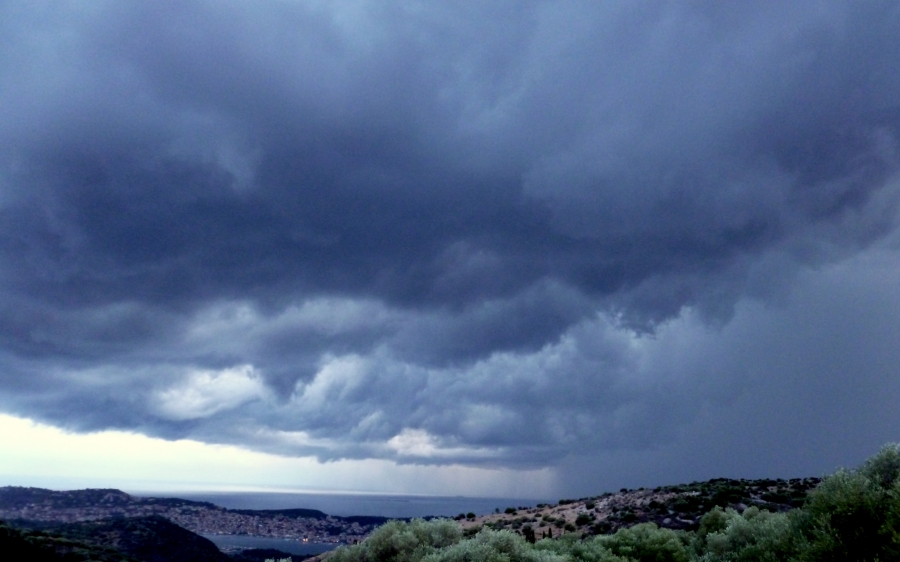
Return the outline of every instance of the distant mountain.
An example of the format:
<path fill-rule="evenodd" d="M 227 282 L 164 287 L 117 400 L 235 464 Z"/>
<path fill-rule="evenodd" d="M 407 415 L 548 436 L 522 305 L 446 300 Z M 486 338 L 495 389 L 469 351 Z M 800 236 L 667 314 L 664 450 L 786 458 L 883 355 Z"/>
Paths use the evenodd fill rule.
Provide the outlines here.
<path fill-rule="evenodd" d="M 8 486 L 0 488 L 0 510 L 10 510 L 35 508 L 59 510 L 66 509 L 81 509 L 92 508 L 123 511 L 138 505 L 147 505 L 165 507 L 202 507 L 216 509 L 222 509 L 210 502 L 200 502 L 175 498 L 137 498 L 117 489 L 89 489 L 65 491 L 57 491 L 41 488 Z"/>

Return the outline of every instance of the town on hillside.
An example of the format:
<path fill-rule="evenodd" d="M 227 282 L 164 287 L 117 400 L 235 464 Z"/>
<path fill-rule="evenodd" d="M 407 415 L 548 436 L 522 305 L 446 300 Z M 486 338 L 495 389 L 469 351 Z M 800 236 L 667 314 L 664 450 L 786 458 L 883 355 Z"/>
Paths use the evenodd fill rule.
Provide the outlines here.
<path fill-rule="evenodd" d="M 209 503 L 170 498 L 151 498 L 135 497 L 116 489 L 102 489 L 67 491 L 54 491 L 37 488 L 3 487 L 0 491 L 0 520 L 70 523 L 121 517 L 161 516 L 182 527 L 200 535 L 244 535 L 290 539 L 310 542 L 352 544 L 364 538 L 376 527 L 385 522 L 388 518 L 363 516 L 343 517 L 328 515 L 316 510 L 301 509 L 283 510 L 231 510 Z"/>

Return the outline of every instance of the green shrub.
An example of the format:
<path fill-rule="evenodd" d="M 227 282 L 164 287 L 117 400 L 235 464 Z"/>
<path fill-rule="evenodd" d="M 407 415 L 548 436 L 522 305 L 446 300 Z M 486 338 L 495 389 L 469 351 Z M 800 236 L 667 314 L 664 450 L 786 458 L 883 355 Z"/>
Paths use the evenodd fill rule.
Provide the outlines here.
<path fill-rule="evenodd" d="M 535 549 L 522 537 L 509 531 L 498 531 L 484 530 L 473 538 L 464 540 L 445 548 L 433 552 L 422 558 L 422 562 L 570 562 L 567 558 L 553 552 Z"/>
<path fill-rule="evenodd" d="M 694 508 L 694 503 L 683 497 L 679 498 L 672 502 L 670 506 L 673 511 L 680 513 L 685 513 L 689 512 Z"/>
<path fill-rule="evenodd" d="M 691 561 L 690 535 L 668 529 L 662 529 L 651 523 L 642 523 L 626 529 L 621 529 L 612 535 L 600 536 L 595 537 L 591 540 L 606 548 L 614 555 L 644 562 L 687 562 Z"/>
<path fill-rule="evenodd" d="M 900 483 L 900 444 L 895 443 L 883 446 L 879 453 L 868 459 L 859 470 L 860 473 L 871 481 L 876 486 L 883 490 L 887 490 L 896 489 L 895 484 Z"/>
<path fill-rule="evenodd" d="M 730 508 L 723 510 L 717 507 L 702 517 L 695 541 L 695 549 L 701 555 L 702 562 L 779 562 L 794 559 L 800 551 L 802 546 L 798 541 L 791 518 L 785 514 L 762 511 L 755 507 L 748 508 L 742 515 Z"/>
<path fill-rule="evenodd" d="M 607 548 L 597 541 L 581 541 L 571 534 L 557 539 L 539 541 L 535 546 L 535 550 L 554 554 L 569 561 L 582 562 L 634 562 L 630 559 L 618 556 L 614 554 Z"/>
<path fill-rule="evenodd" d="M 332 562 L 418 562 L 428 555 L 440 549 L 456 543 L 461 540 L 461 532 L 458 526 L 450 520 L 440 519 L 429 521 L 417 519 L 408 523 L 399 521 L 391 521 L 378 528 L 364 541 L 357 545 L 338 548 L 329 559 Z"/>
<path fill-rule="evenodd" d="M 886 446 L 856 471 L 841 470 L 826 479 L 809 495 L 800 520 L 800 528 L 809 543 L 803 559 L 821 561 L 839 560 L 848 562 L 875 560 L 900 560 L 900 446 L 892 444 Z"/>
<path fill-rule="evenodd" d="M 463 531 L 463 537 L 468 538 L 473 536 L 479 533 L 485 527 L 481 526 L 477 526 L 468 528 Z"/>

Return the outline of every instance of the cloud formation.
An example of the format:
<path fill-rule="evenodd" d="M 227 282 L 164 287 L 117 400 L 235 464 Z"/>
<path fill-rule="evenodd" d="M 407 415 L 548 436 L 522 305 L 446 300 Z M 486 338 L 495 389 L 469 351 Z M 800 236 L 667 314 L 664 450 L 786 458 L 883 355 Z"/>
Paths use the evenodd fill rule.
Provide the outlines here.
<path fill-rule="evenodd" d="M 874 290 L 888 311 L 900 312 L 884 283 L 897 279 L 897 206 L 900 189 L 900 10 L 891 3 L 595 4 L 572 2 L 409 4 L 191 3 L 4 4 L 0 9 L 0 347 L 0 410 L 80 431 L 115 429 L 244 446 L 278 454 L 532 468 L 673 448 L 708 410 L 739 402 L 783 373 L 795 373 L 794 393 L 839 376 L 820 369 L 832 350 L 798 347 L 795 359 L 769 362 L 770 333 L 797 336 L 798 301 L 840 317 L 829 298 L 854 299 Z M 889 319 L 848 329 L 847 365 L 893 389 L 893 366 L 867 363 L 863 343 L 888 341 L 899 324 Z M 849 423 L 852 441 L 877 433 L 870 422 Z M 859 451 L 853 447 L 809 465 L 843 461 Z M 709 448 L 729 449 L 734 439 L 719 434 Z M 836 288 L 818 297 L 818 274 Z"/>
<path fill-rule="evenodd" d="M 266 387 L 251 365 L 242 365 L 218 372 L 212 371 L 202 371 L 191 373 L 187 379 L 174 386 L 157 392 L 154 398 L 157 406 L 157 413 L 162 417 L 177 420 L 184 420 L 208 417 L 221 411 L 231 409 L 253 400 L 263 398 L 267 395 Z"/>

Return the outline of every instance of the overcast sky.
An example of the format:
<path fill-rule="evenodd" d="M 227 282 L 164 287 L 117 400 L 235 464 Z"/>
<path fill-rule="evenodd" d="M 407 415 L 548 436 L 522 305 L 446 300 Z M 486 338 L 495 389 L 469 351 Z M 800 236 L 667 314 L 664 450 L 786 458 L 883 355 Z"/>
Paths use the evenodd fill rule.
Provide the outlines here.
<path fill-rule="evenodd" d="M 24 452 L 42 443 L 114 436 L 160 447 L 190 444 L 198 458 L 218 458 L 219 486 L 262 485 L 420 492 L 588 495 L 626 486 L 655 485 L 715 477 L 803 477 L 857 464 L 900 434 L 900 11 L 896 2 L 817 2 L 779 2 L 199 2 L 0 2 L 0 414 L 5 428 L 34 435 L 0 456 L 0 476 L 23 484 L 43 461 Z M 135 445 L 104 461 L 109 481 L 126 478 L 153 450 Z M 41 469 L 42 483 L 62 483 L 93 449 L 84 444 Z M 225 451 L 282 465 L 276 473 L 231 467 Z M 197 482 L 209 471 L 198 464 L 177 469 Z"/>

